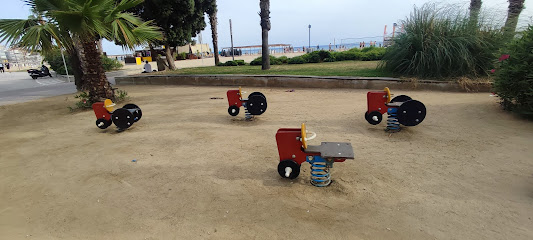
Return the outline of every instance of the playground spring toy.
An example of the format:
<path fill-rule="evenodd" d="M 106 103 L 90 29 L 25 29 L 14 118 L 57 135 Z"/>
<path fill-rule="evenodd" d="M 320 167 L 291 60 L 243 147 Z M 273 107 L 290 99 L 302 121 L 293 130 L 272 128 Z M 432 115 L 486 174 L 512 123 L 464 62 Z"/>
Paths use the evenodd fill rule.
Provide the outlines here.
<path fill-rule="evenodd" d="M 142 116 L 142 111 L 137 105 L 133 104 L 127 104 L 120 108 L 115 110 L 114 107 L 116 104 L 109 99 L 107 99 L 103 102 L 99 102 L 93 103 L 92 107 L 97 118 L 96 122 L 96 126 L 101 129 L 105 129 L 113 123 L 117 126 L 118 130 L 121 131 L 126 129 L 130 127 L 135 122 L 139 121 Z"/>
<path fill-rule="evenodd" d="M 228 112 L 231 116 L 237 116 L 239 113 L 240 107 L 243 106 L 245 110 L 245 115 L 246 119 L 251 119 L 255 115 L 261 115 L 266 111 L 267 107 L 267 102 L 266 98 L 262 93 L 258 92 L 254 92 L 249 95 L 247 99 L 242 98 L 243 92 L 240 86 L 238 90 L 227 90 L 227 96 L 229 105 Z"/>
<path fill-rule="evenodd" d="M 280 160 L 278 167 L 278 172 L 281 177 L 286 178 L 293 179 L 297 178 L 300 173 L 300 167 L 303 162 L 309 162 L 311 165 L 311 184 L 318 187 L 323 187 L 328 186 L 331 182 L 330 173 L 329 169 L 333 167 L 333 162 L 343 162 L 347 159 L 354 159 L 354 153 L 351 143 L 337 142 L 322 142 L 321 145 L 312 146 L 307 144 L 307 140 L 311 140 L 316 137 L 316 133 L 312 132 L 310 137 L 307 137 L 306 125 L 302 123 L 301 128 L 282 128 L 277 131 L 276 138 Z"/>
<path fill-rule="evenodd" d="M 405 95 L 400 95 L 391 99 L 391 94 L 389 88 L 386 87 L 383 91 L 371 91 L 367 93 L 367 97 L 368 109 L 365 113 L 365 118 L 370 124 L 377 125 L 382 121 L 382 115 L 386 112 L 388 115 L 386 131 L 395 132 L 400 131 L 400 124 L 407 126 L 415 126 L 421 123 L 424 119 L 426 115 L 426 109 L 424 104 Z"/>

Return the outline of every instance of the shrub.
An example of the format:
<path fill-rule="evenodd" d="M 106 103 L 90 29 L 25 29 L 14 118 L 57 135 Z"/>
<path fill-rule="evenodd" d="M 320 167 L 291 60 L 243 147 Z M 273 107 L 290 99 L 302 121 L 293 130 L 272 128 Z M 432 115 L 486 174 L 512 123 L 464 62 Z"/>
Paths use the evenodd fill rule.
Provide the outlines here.
<path fill-rule="evenodd" d="M 350 51 L 346 51 L 345 53 L 344 51 L 344 59 L 347 60 L 360 60 L 361 56 L 360 58 L 361 53 L 359 52 Z"/>
<path fill-rule="evenodd" d="M 245 61 L 243 60 L 237 60 L 233 61 L 235 62 L 239 65 L 246 65 Z"/>
<path fill-rule="evenodd" d="M 105 71 L 109 71 L 118 70 L 122 68 L 123 66 L 118 60 L 106 57 L 107 56 L 101 56 L 103 66 Z"/>
<path fill-rule="evenodd" d="M 177 54 L 176 55 L 175 59 L 178 60 L 185 60 L 187 58 L 187 54 L 186 52 L 182 52 Z"/>
<path fill-rule="evenodd" d="M 238 63 L 235 61 L 227 61 L 225 64 L 225 66 L 238 66 Z"/>
<path fill-rule="evenodd" d="M 288 59 L 288 64 L 303 64 L 307 62 L 300 56 L 298 56 Z"/>
<path fill-rule="evenodd" d="M 488 70 L 492 68 L 494 56 L 503 40 L 501 32 L 494 26 L 485 24 L 483 20 L 474 25 L 470 22 L 467 14 L 456 8 L 438 8 L 432 4 L 426 4 L 420 8 L 415 7 L 409 17 L 400 24 L 404 26 L 404 33 L 397 35 L 392 46 L 388 48 L 380 64 L 380 68 L 399 74 L 423 77 L 450 77 L 470 75 L 487 75 Z"/>
<path fill-rule="evenodd" d="M 285 56 L 282 56 L 278 58 L 281 62 L 283 64 L 287 64 L 289 59 L 289 58 Z"/>
<path fill-rule="evenodd" d="M 336 61 L 342 61 L 346 60 L 345 57 L 345 52 L 334 52 L 333 51 L 332 56 L 335 60 Z"/>
<path fill-rule="evenodd" d="M 321 62 L 325 60 L 323 59 L 329 58 L 333 57 L 332 56 L 331 52 L 323 50 L 319 50 L 321 51 L 318 51 L 318 55 L 320 56 L 320 60 Z"/>
<path fill-rule="evenodd" d="M 250 65 L 262 65 L 262 56 L 258 56 L 260 57 L 256 58 L 250 62 Z"/>
<path fill-rule="evenodd" d="M 333 58 L 326 58 L 325 57 L 324 62 L 333 62 L 336 60 Z"/>
<path fill-rule="evenodd" d="M 63 60 L 60 49 L 57 48 L 50 52 L 46 54 L 44 54 L 44 61 L 48 62 L 52 70 L 53 70 L 57 73 L 62 75 L 66 75 L 66 71 L 65 69 Z M 71 69 L 70 63 L 70 59 L 68 55 L 69 54 L 65 54 L 65 62 L 66 62 L 69 74 L 73 74 L 72 67 Z"/>
<path fill-rule="evenodd" d="M 270 61 L 270 65 L 280 65 L 282 64 L 281 60 L 271 55 L 269 55 Z M 259 57 L 253 60 L 250 64 L 251 65 L 262 65 L 262 56 Z"/>
<path fill-rule="evenodd" d="M 502 99 L 502 103 L 505 109 L 513 111 L 533 119 L 533 68 L 530 66 L 533 66 L 533 26 L 529 26 L 527 30 L 523 32 L 522 37 L 510 43 L 507 52 L 508 55 L 502 55 L 500 67 L 496 70 L 496 74 L 494 86 L 498 96 Z"/>

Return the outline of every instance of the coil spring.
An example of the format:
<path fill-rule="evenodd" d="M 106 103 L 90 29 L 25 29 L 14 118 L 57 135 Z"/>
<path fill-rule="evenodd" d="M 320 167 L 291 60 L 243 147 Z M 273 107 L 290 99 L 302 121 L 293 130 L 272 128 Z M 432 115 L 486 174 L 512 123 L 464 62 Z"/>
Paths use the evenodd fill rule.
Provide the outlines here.
<path fill-rule="evenodd" d="M 245 112 L 245 119 L 248 120 L 252 119 L 253 117 L 249 112 L 247 108 L 247 103 L 243 103 L 242 105 L 243 105 Z"/>
<path fill-rule="evenodd" d="M 391 132 L 396 132 L 400 131 L 400 125 L 397 114 L 397 108 L 388 108 L 387 112 L 388 114 L 386 131 Z"/>
<path fill-rule="evenodd" d="M 306 161 L 310 163 L 311 165 L 311 184 L 318 187 L 325 187 L 331 184 L 331 179 L 329 171 L 329 168 L 325 160 L 319 156 L 315 156 L 313 157 L 309 156 Z"/>

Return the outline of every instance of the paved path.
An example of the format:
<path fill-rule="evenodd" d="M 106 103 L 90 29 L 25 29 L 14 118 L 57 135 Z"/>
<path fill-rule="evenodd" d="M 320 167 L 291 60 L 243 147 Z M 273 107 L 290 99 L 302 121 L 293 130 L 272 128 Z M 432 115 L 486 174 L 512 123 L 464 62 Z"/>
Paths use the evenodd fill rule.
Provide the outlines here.
<path fill-rule="evenodd" d="M 11 73 L 0 73 L 0 105 L 4 105 L 29 101 L 41 98 L 66 94 L 71 94 L 76 92 L 76 88 L 73 82 L 74 78 L 70 78 L 70 83 L 67 82 L 67 78 L 61 76 L 57 77 L 49 77 L 39 78 L 35 80 L 30 77 L 27 72 L 13 72 Z M 110 83 L 114 84 L 115 82 L 114 78 L 117 76 L 122 76 L 127 74 L 127 71 L 114 71 L 106 74 Z M 55 72 L 51 74 L 55 76 Z"/>

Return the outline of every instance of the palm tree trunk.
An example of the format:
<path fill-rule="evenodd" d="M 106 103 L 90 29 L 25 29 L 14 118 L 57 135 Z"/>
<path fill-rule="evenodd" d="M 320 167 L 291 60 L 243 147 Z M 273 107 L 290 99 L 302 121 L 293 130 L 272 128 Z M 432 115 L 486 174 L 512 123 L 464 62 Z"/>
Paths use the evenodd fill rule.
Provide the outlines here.
<path fill-rule="evenodd" d="M 271 28 L 270 18 L 269 13 L 270 15 L 269 7 L 270 5 L 269 0 L 260 0 L 260 8 L 261 10 L 260 15 L 261 19 L 262 35 L 262 70 L 266 70 L 270 69 L 269 53 L 268 40 L 268 32 Z"/>
<path fill-rule="evenodd" d="M 471 25 L 475 26 L 478 24 L 480 11 L 481 10 L 482 0 L 471 0 L 470 5 L 470 21 Z"/>
<path fill-rule="evenodd" d="M 172 70 L 176 69 L 174 61 L 174 56 L 173 58 L 172 50 L 171 50 L 169 45 L 167 44 L 165 44 L 165 49 L 166 59 L 168 63 L 169 69 Z"/>
<path fill-rule="evenodd" d="M 504 34 L 507 38 L 511 38 L 514 37 L 515 32 L 518 21 L 519 16 L 524 7 L 524 1 L 526 0 L 509 0 L 508 15 L 504 28 Z"/>
<path fill-rule="evenodd" d="M 215 11 L 211 14 L 209 14 L 209 18 L 210 22 L 212 35 L 213 47 L 215 61 L 215 65 L 218 66 L 219 62 L 218 46 L 218 42 L 217 23 L 217 11 Z"/>
<path fill-rule="evenodd" d="M 75 80 L 75 84 L 78 91 L 82 91 L 82 78 L 83 74 L 79 57 L 77 50 L 73 49 L 74 50 L 67 50 L 67 54 L 69 55 L 70 63 L 73 72 L 70 74 L 73 74 Z"/>
<path fill-rule="evenodd" d="M 114 100 L 114 92 L 110 84 L 107 80 L 104 69 L 102 64 L 101 57 L 97 48 L 96 41 L 86 40 L 81 40 L 82 45 L 84 53 L 80 58 L 82 63 L 83 76 L 82 80 L 83 82 L 83 90 L 88 91 L 92 101 L 100 101 L 107 98 Z"/>

